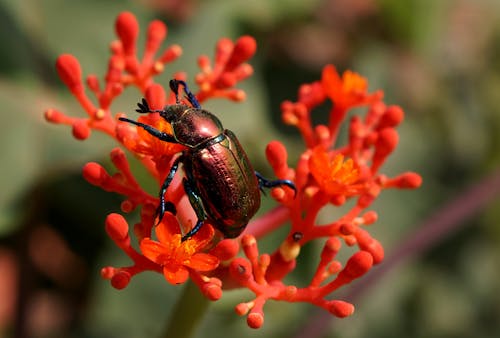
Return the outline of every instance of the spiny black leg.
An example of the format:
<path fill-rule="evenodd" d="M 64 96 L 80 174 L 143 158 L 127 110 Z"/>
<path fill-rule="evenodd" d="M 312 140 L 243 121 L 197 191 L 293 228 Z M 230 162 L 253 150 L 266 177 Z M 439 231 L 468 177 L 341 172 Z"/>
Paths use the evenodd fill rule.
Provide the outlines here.
<path fill-rule="evenodd" d="M 175 216 L 177 212 L 177 210 L 175 206 L 172 202 L 168 201 L 166 201 L 163 205 L 163 216 L 167 211 L 171 213 Z M 164 216 L 159 217 L 160 212 L 161 214 L 161 208 L 162 210 L 161 204 L 159 204 L 156 210 L 155 214 L 155 218 L 158 217 L 158 220 L 155 225 L 158 225 L 163 217 Z"/>
<path fill-rule="evenodd" d="M 173 163 L 170 169 L 169 173 L 165 179 L 161 187 L 159 194 L 159 199 L 160 201 L 156 213 L 157 217 L 158 215 L 158 220 L 157 225 L 161 222 L 166 211 L 169 211 L 175 214 L 176 212 L 175 206 L 170 202 L 165 201 L 165 194 L 175 175 L 178 169 L 178 166 L 182 159 L 182 156 L 179 156 Z"/>
<path fill-rule="evenodd" d="M 192 236 L 197 233 L 202 226 L 206 218 L 206 214 L 204 209 L 202 203 L 201 199 L 196 189 L 192 183 L 192 178 L 188 177 L 183 179 L 184 188 L 186 193 L 193 208 L 198 218 L 196 225 L 187 233 L 182 237 L 182 241 L 184 241 Z"/>
<path fill-rule="evenodd" d="M 121 116 L 118 120 L 130 123 L 143 128 L 146 131 L 153 136 L 163 141 L 173 143 L 178 143 L 178 142 L 173 135 L 163 132 L 160 131 L 156 129 L 151 126 L 137 121 L 122 117 Z"/>
<path fill-rule="evenodd" d="M 296 196 L 297 190 L 293 182 L 289 180 L 275 180 L 271 181 L 262 176 L 259 172 L 255 171 L 255 174 L 258 180 L 260 191 L 264 192 L 263 188 L 272 188 L 282 186 L 286 186 L 294 190 L 294 193 Z"/>
<path fill-rule="evenodd" d="M 203 225 L 204 223 L 204 221 L 199 219 L 194 227 L 186 234 L 181 238 L 181 241 L 184 241 L 188 239 L 197 233 Z"/>
<path fill-rule="evenodd" d="M 172 79 L 169 83 L 171 89 L 175 94 L 177 103 L 179 103 L 178 94 L 179 89 L 179 84 L 183 86 L 184 87 L 184 91 L 188 100 L 194 108 L 201 108 L 201 104 L 198 101 L 194 95 L 189 89 L 185 81 L 180 80 Z"/>

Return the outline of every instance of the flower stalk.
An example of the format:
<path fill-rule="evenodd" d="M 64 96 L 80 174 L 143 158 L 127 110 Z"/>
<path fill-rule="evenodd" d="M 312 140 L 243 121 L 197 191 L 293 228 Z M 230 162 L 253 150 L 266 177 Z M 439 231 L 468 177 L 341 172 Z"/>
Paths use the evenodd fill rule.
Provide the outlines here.
<path fill-rule="evenodd" d="M 189 338 L 194 336 L 202 321 L 207 310 L 208 310 L 210 302 L 202 293 L 200 293 L 196 283 L 190 281 L 186 283 L 182 291 L 172 312 L 167 325 L 162 333 L 162 337 L 167 338 L 171 337 L 182 338 Z"/>

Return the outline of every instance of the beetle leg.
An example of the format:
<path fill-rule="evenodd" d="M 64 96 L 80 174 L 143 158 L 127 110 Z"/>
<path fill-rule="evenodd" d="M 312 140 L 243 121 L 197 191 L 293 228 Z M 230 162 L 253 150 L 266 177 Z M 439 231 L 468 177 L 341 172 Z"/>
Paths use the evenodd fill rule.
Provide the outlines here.
<path fill-rule="evenodd" d="M 297 191 L 295 185 L 292 181 L 288 180 L 272 180 L 274 181 L 269 180 L 262 176 L 259 172 L 255 171 L 255 174 L 258 180 L 259 188 L 264 194 L 266 192 L 262 189 L 265 188 L 272 188 L 282 186 L 286 186 L 290 188 L 294 191 L 294 195 L 296 195 Z"/>
<path fill-rule="evenodd" d="M 159 199 L 160 201 L 156 212 L 156 216 L 158 216 L 158 220 L 157 225 L 161 222 L 166 211 L 171 211 L 174 215 L 176 212 L 175 206 L 170 202 L 165 201 L 165 194 L 175 175 L 178 169 L 178 166 L 182 159 L 182 154 L 174 161 L 170 169 L 169 173 L 165 179 L 161 187 L 159 194 Z"/>
<path fill-rule="evenodd" d="M 201 106 L 195 96 L 189 89 L 185 81 L 180 80 L 172 79 L 169 83 L 171 89 L 174 93 L 176 97 L 176 101 L 178 105 L 179 103 L 178 93 L 179 89 L 179 84 L 183 86 L 184 87 L 184 91 L 186 95 L 187 100 L 190 102 L 193 107 L 198 109 L 202 107 Z"/>
<path fill-rule="evenodd" d="M 200 196 L 196 189 L 192 184 L 192 178 L 188 176 L 188 178 L 183 178 L 183 183 L 185 191 L 194 210 L 198 218 L 196 225 L 187 233 L 182 237 L 182 241 L 183 241 L 191 237 L 198 232 L 206 218 L 206 214 L 204 209 L 202 203 Z"/>
<path fill-rule="evenodd" d="M 163 132 L 160 131 L 149 125 L 126 118 L 120 116 L 119 120 L 133 124 L 142 128 L 150 134 L 155 137 L 163 141 L 171 143 L 178 143 L 178 142 L 173 135 Z"/>

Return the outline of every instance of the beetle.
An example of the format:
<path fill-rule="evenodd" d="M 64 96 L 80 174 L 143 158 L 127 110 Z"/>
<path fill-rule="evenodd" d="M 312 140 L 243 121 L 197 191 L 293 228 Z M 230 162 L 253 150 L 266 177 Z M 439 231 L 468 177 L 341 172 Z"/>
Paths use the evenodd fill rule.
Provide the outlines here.
<path fill-rule="evenodd" d="M 159 113 L 161 117 L 171 124 L 173 132 L 171 134 L 160 131 L 149 125 L 123 117 L 118 120 L 130 123 L 142 128 L 151 135 L 163 141 L 180 144 L 187 148 L 174 161 L 159 191 L 159 205 L 157 210 L 158 224 L 167 210 L 175 213 L 175 208 L 171 202 L 166 201 L 165 194 L 181 163 L 184 173 L 183 186 L 198 219 L 194 227 L 182 237 L 183 241 L 194 235 L 208 219 L 226 238 L 234 238 L 240 235 L 260 207 L 260 193 L 265 188 L 286 186 L 297 192 L 293 182 L 289 180 L 268 180 L 254 170 L 242 146 L 233 132 L 223 127 L 219 119 L 212 113 L 203 109 L 184 81 L 171 79 L 169 85 L 176 98 L 176 104 L 166 106 L 161 110 L 151 110 L 146 99 L 143 98 L 136 111 L 140 113 Z M 191 106 L 181 103 L 178 92 L 181 85 Z"/>

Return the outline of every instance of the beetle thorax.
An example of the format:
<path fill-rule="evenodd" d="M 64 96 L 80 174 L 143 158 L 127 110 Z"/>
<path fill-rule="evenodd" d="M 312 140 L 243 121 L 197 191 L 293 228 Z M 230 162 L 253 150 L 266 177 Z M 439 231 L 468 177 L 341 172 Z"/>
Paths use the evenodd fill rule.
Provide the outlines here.
<path fill-rule="evenodd" d="M 175 138 L 182 144 L 188 147 L 195 148 L 200 144 L 221 134 L 224 130 L 221 123 L 218 118 L 206 110 L 193 108 L 188 108 L 176 119 L 172 123 L 173 130 Z"/>

